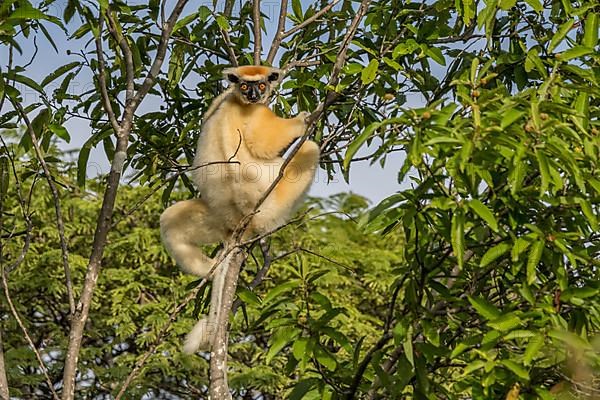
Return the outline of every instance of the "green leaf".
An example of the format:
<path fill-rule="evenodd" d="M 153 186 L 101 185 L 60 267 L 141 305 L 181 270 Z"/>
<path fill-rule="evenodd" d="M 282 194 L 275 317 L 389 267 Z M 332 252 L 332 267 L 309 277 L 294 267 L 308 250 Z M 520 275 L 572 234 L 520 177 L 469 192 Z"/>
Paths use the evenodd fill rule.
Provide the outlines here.
<path fill-rule="evenodd" d="M 301 19 L 303 18 L 302 5 L 300 0 L 292 0 L 292 9 L 294 13 L 294 14 L 297 18 Z"/>
<path fill-rule="evenodd" d="M 306 337 L 302 337 L 297 340 L 296 340 L 292 346 L 292 353 L 295 359 L 299 361 L 302 361 L 313 354 L 308 353 L 307 350 L 307 345 L 310 339 Z"/>
<path fill-rule="evenodd" d="M 482 202 L 476 199 L 473 199 L 468 202 L 468 207 L 475 211 L 479 217 L 483 219 L 494 232 L 498 232 L 498 224 L 496 219 L 492 212 L 489 208 L 485 206 Z"/>
<path fill-rule="evenodd" d="M 441 50 L 441 49 L 434 47 L 428 47 L 425 53 L 427 55 L 433 60 L 437 63 L 443 66 L 447 65 L 446 64 L 445 58 Z"/>
<path fill-rule="evenodd" d="M 475 360 L 470 363 L 466 365 L 464 369 L 463 368 L 462 376 L 465 377 L 472 373 L 473 372 L 482 368 L 486 365 L 486 362 L 482 360 Z"/>
<path fill-rule="evenodd" d="M 68 143 L 70 142 L 70 136 L 66 128 L 63 126 L 56 124 L 48 124 L 48 129 L 59 137 L 64 140 Z"/>
<path fill-rule="evenodd" d="M 241 287 L 239 287 L 237 293 L 236 293 L 239 298 L 246 304 L 250 304 L 255 306 L 259 306 L 261 303 L 260 298 L 253 292 L 245 288 Z"/>
<path fill-rule="evenodd" d="M 207 6 L 203 5 L 199 7 L 198 12 L 198 19 L 203 22 L 206 22 L 208 19 L 212 14 L 211 10 L 207 7 Z"/>
<path fill-rule="evenodd" d="M 527 262 L 527 266 L 526 270 L 527 276 L 527 280 L 528 286 L 532 284 L 536 281 L 537 277 L 536 269 L 540 261 L 545 245 L 544 241 L 538 240 L 533 243 Z"/>
<path fill-rule="evenodd" d="M 535 359 L 538 354 L 540 349 L 544 346 L 544 336 L 537 334 L 530 339 L 524 353 L 523 357 L 523 361 L 526 366 L 529 366 L 534 359 Z"/>
<path fill-rule="evenodd" d="M 487 325 L 494 329 L 502 332 L 511 330 L 521 325 L 521 319 L 514 313 L 508 313 L 494 320 L 488 322 Z"/>
<path fill-rule="evenodd" d="M 48 16 L 38 9 L 34 8 L 29 4 L 25 2 L 22 2 L 20 7 L 15 10 L 10 16 L 8 16 L 7 20 L 31 20 L 48 19 Z"/>
<path fill-rule="evenodd" d="M 225 31 L 229 31 L 231 30 L 231 26 L 230 26 L 228 21 L 226 17 L 222 15 L 217 15 L 216 20 L 217 23 L 220 28 Z"/>
<path fill-rule="evenodd" d="M 11 72 L 6 74 L 7 80 L 13 80 L 17 82 L 21 83 L 33 89 L 42 94 L 45 94 L 43 88 L 36 82 L 32 79 L 23 75 L 19 74 L 15 74 L 14 72 Z"/>
<path fill-rule="evenodd" d="M 469 301 L 478 314 L 489 320 L 494 320 L 500 317 L 502 312 L 497 308 L 491 303 L 484 299 L 480 297 L 476 297 L 468 296 Z"/>
<path fill-rule="evenodd" d="M 568 345 L 574 350 L 579 350 L 577 351 L 586 350 L 592 350 L 592 347 L 588 341 L 580 336 L 574 333 L 569 331 L 554 329 L 548 332 L 548 336 L 552 338 L 556 339 Z"/>
<path fill-rule="evenodd" d="M 464 225 L 465 219 L 464 212 L 462 208 L 457 208 L 452 218 L 451 229 L 451 240 L 452 244 L 453 252 L 457 260 L 458 265 L 459 269 L 462 269 L 464 262 L 463 251 L 464 253 Z"/>
<path fill-rule="evenodd" d="M 462 11 L 463 21 L 466 25 L 470 24 L 470 21 L 474 18 L 475 14 L 475 7 L 474 0 L 456 0 L 461 3 L 462 7 L 461 6 Z"/>
<path fill-rule="evenodd" d="M 513 361 L 509 360 L 500 360 L 501 364 L 503 365 L 512 372 L 520 378 L 524 380 L 529 380 L 529 374 L 527 370 L 520 365 Z"/>
<path fill-rule="evenodd" d="M 276 354 L 277 355 L 286 345 L 294 340 L 298 337 L 302 330 L 294 327 L 283 327 L 276 331 L 273 335 L 270 342 L 270 346 L 265 358 L 268 365 Z"/>
<path fill-rule="evenodd" d="M 174 35 L 177 31 L 186 26 L 198 18 L 198 12 L 194 12 L 194 13 L 188 15 L 184 17 L 177 21 L 173 28 L 173 33 Z"/>
<path fill-rule="evenodd" d="M 337 363 L 334 357 L 330 354 L 321 346 L 317 346 L 314 353 L 318 362 L 324 366 L 330 371 L 335 371 L 336 367 L 337 367 Z"/>
<path fill-rule="evenodd" d="M 568 21 L 562 24 L 553 36 L 548 47 L 548 53 L 551 53 L 562 41 L 568 33 L 572 28 L 574 24 L 574 19 L 569 19 Z"/>
<path fill-rule="evenodd" d="M 551 177 L 549 170 L 548 160 L 541 150 L 537 149 L 536 148 L 535 153 L 538 162 L 541 179 L 540 192 L 540 196 L 544 195 L 548 189 L 549 182 Z"/>
<path fill-rule="evenodd" d="M 524 114 L 524 112 L 519 110 L 515 108 L 513 108 L 506 110 L 503 114 L 503 115 L 501 123 L 501 129 L 505 129 L 521 118 Z"/>
<path fill-rule="evenodd" d="M 363 84 L 368 84 L 374 81 L 377 75 L 377 71 L 379 67 L 379 61 L 375 59 L 372 59 L 366 67 L 362 70 L 361 75 L 361 80 Z"/>
<path fill-rule="evenodd" d="M 595 48 L 598 43 L 599 16 L 597 11 L 591 10 L 587 13 L 584 25 L 584 35 L 582 43 L 585 46 L 589 48 Z"/>
<path fill-rule="evenodd" d="M 488 265 L 500 257 L 510 249 L 511 245 L 507 243 L 501 243 L 489 249 L 488 249 L 481 259 L 480 263 L 480 267 L 484 267 Z"/>
<path fill-rule="evenodd" d="M 598 232 L 599 230 L 598 220 L 596 214 L 593 209 L 591 203 L 587 199 L 581 198 L 577 198 L 577 202 L 580 206 L 583 213 L 588 221 L 593 232 Z"/>
<path fill-rule="evenodd" d="M 541 0 L 525 0 L 526 3 L 531 6 L 534 11 L 539 13 L 543 11 L 543 6 L 541 2 Z"/>
<path fill-rule="evenodd" d="M 594 52 L 594 49 L 582 46 L 576 46 L 564 52 L 560 53 L 557 55 L 559 60 L 563 61 L 567 61 L 572 59 L 577 58 L 590 54 Z"/>
<path fill-rule="evenodd" d="M 314 387 L 318 384 L 318 380 L 315 378 L 311 378 L 302 380 L 297 383 L 292 391 L 289 396 L 289 400 L 299 400 L 303 399 L 306 393 L 307 393 Z"/>
<path fill-rule="evenodd" d="M 520 254 L 527 249 L 531 242 L 531 238 L 526 236 L 525 237 L 521 237 L 516 239 L 514 243 L 513 247 L 511 251 L 511 258 L 514 263 L 518 260 Z"/>
<path fill-rule="evenodd" d="M 298 287 L 300 284 L 299 280 L 295 279 L 294 280 L 290 280 L 286 282 L 276 286 L 270 290 L 264 298 L 263 303 L 266 304 L 270 303 L 273 300 L 281 296 L 282 293 L 288 292 Z"/>

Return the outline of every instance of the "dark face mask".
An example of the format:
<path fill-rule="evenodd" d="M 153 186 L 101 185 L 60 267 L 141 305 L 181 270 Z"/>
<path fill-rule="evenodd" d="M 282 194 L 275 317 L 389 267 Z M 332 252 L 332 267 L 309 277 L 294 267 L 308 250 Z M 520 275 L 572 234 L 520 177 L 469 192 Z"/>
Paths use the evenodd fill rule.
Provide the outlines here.
<path fill-rule="evenodd" d="M 262 81 L 242 81 L 239 85 L 240 91 L 247 100 L 251 103 L 256 103 L 261 101 L 266 91 L 267 86 L 266 82 Z"/>

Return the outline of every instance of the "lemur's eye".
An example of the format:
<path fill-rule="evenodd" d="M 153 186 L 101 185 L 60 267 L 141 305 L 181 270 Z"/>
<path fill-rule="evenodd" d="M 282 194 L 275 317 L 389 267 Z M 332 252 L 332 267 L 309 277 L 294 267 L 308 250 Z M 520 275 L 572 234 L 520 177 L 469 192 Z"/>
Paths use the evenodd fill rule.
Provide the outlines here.
<path fill-rule="evenodd" d="M 267 88 L 266 87 L 265 83 L 260 83 L 259 85 L 259 89 L 262 91 L 263 91 Z"/>
<path fill-rule="evenodd" d="M 246 83 L 242 83 L 240 86 L 240 88 L 243 92 L 244 91 L 248 90 L 248 85 Z"/>

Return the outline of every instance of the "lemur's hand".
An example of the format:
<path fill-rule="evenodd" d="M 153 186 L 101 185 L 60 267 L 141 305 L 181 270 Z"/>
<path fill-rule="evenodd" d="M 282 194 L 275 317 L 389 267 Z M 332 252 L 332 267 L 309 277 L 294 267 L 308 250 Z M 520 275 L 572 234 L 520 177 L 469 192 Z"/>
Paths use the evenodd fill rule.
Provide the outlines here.
<path fill-rule="evenodd" d="M 308 123 L 308 118 L 310 117 L 311 113 L 306 111 L 301 111 L 296 117 L 296 119 L 303 121 L 306 126 Z"/>

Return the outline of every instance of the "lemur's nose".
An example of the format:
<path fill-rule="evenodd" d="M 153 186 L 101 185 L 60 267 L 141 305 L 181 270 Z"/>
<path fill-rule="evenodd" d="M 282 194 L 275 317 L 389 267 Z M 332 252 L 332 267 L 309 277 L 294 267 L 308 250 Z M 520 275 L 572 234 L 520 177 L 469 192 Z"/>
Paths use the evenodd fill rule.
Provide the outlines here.
<path fill-rule="evenodd" d="M 248 99 L 252 101 L 255 101 L 259 99 L 260 97 L 260 93 L 258 88 L 256 87 L 252 87 L 248 94 Z"/>

